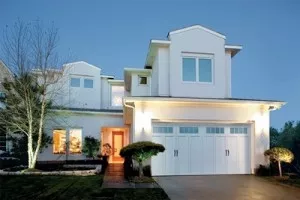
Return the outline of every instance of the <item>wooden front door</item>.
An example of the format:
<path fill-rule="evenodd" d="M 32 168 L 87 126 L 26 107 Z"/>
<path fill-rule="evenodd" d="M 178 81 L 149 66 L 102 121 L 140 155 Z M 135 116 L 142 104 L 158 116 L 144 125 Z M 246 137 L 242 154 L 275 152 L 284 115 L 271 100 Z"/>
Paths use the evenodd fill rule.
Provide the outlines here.
<path fill-rule="evenodd" d="M 124 145 L 124 132 L 120 131 L 113 131 L 112 134 L 112 149 L 113 153 L 112 157 L 112 161 L 123 161 L 123 158 L 119 155 L 120 151 Z"/>

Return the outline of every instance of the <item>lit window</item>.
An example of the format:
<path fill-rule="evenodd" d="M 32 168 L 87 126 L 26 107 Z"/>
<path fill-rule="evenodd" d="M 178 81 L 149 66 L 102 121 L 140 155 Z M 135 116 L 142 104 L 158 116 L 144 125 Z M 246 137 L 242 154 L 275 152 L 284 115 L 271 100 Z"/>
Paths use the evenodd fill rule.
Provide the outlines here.
<path fill-rule="evenodd" d="M 224 134 L 224 127 L 206 127 L 206 133 L 211 134 Z"/>
<path fill-rule="evenodd" d="M 173 127 L 153 127 L 153 133 L 173 133 Z"/>
<path fill-rule="evenodd" d="M 123 105 L 122 101 L 124 96 L 124 86 L 112 86 L 111 89 L 111 106 L 115 107 L 119 107 Z"/>
<path fill-rule="evenodd" d="M 199 59 L 199 81 L 202 82 L 212 82 L 212 64 L 211 59 Z"/>
<path fill-rule="evenodd" d="M 147 85 L 147 77 L 145 76 L 140 76 L 138 77 L 139 79 L 139 84 L 142 85 Z"/>
<path fill-rule="evenodd" d="M 71 78 L 70 83 L 71 87 L 80 87 L 80 78 Z"/>
<path fill-rule="evenodd" d="M 198 127 L 180 127 L 179 130 L 180 133 L 187 134 L 193 134 L 198 133 Z"/>
<path fill-rule="evenodd" d="M 193 58 L 183 58 L 183 66 L 182 68 L 183 72 L 182 70 L 183 76 L 183 81 L 194 81 L 192 82 L 196 81 L 196 60 Z"/>
<path fill-rule="evenodd" d="M 53 153 L 56 154 L 65 154 L 66 152 L 66 130 L 54 130 L 53 133 Z"/>
<path fill-rule="evenodd" d="M 91 79 L 84 79 L 84 88 L 93 88 L 93 80 Z"/>
<path fill-rule="evenodd" d="M 69 152 L 72 154 L 80 154 L 82 149 L 82 130 L 80 129 L 71 129 L 69 133 Z"/>

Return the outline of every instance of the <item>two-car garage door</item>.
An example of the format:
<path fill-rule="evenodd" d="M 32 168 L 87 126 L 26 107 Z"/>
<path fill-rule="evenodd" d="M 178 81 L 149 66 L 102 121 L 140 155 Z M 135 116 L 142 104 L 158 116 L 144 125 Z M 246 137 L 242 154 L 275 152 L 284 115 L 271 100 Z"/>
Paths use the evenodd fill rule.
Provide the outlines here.
<path fill-rule="evenodd" d="M 157 155 L 152 158 L 152 175 L 190 175 L 213 174 L 250 174 L 250 126 L 246 124 L 225 125 L 221 124 L 190 124 L 154 123 L 152 129 L 153 135 L 152 140 L 165 146 L 166 151 Z"/>

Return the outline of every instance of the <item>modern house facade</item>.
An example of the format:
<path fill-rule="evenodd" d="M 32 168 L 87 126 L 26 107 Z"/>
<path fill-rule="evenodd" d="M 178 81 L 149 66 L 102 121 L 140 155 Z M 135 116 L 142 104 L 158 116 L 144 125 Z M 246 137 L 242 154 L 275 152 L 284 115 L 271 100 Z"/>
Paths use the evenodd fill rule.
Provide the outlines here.
<path fill-rule="evenodd" d="M 53 143 L 40 154 L 39 161 L 52 161 L 70 159 L 85 159 L 82 150 L 84 136 L 92 136 L 100 140 L 102 145 L 107 143 L 112 146 L 112 154 L 109 159 L 109 163 L 116 163 L 123 162 L 119 155 L 120 149 L 130 143 L 145 140 L 163 144 L 167 150 L 150 160 L 153 175 L 191 175 L 214 174 L 252 174 L 257 166 L 267 162 L 263 154 L 269 147 L 270 112 L 281 108 L 286 102 L 266 100 L 233 98 L 231 94 L 231 83 L 232 59 L 243 48 L 238 45 L 226 45 L 226 36 L 201 26 L 197 25 L 169 32 L 166 40 L 151 40 L 144 68 L 124 68 L 124 80 L 117 80 L 112 76 L 103 75 L 100 68 L 84 62 L 66 64 L 59 73 L 65 78 L 59 82 L 60 92 L 54 101 L 57 106 L 53 111 L 56 119 L 49 120 L 45 128 L 46 133 L 53 137 Z"/>

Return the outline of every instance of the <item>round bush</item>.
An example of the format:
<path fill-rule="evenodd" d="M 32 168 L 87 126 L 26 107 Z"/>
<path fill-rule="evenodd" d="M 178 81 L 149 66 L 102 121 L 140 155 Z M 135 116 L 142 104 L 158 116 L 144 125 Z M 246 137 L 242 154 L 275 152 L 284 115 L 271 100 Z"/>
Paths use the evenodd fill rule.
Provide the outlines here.
<path fill-rule="evenodd" d="M 133 156 L 137 154 L 144 153 L 150 153 L 151 151 L 152 155 L 155 155 L 159 153 L 159 152 L 163 152 L 165 151 L 165 147 L 163 145 L 156 143 L 155 143 L 148 141 L 140 141 L 142 142 L 138 142 L 130 144 L 122 148 L 120 152 L 120 156 L 125 157 L 129 157 Z"/>

